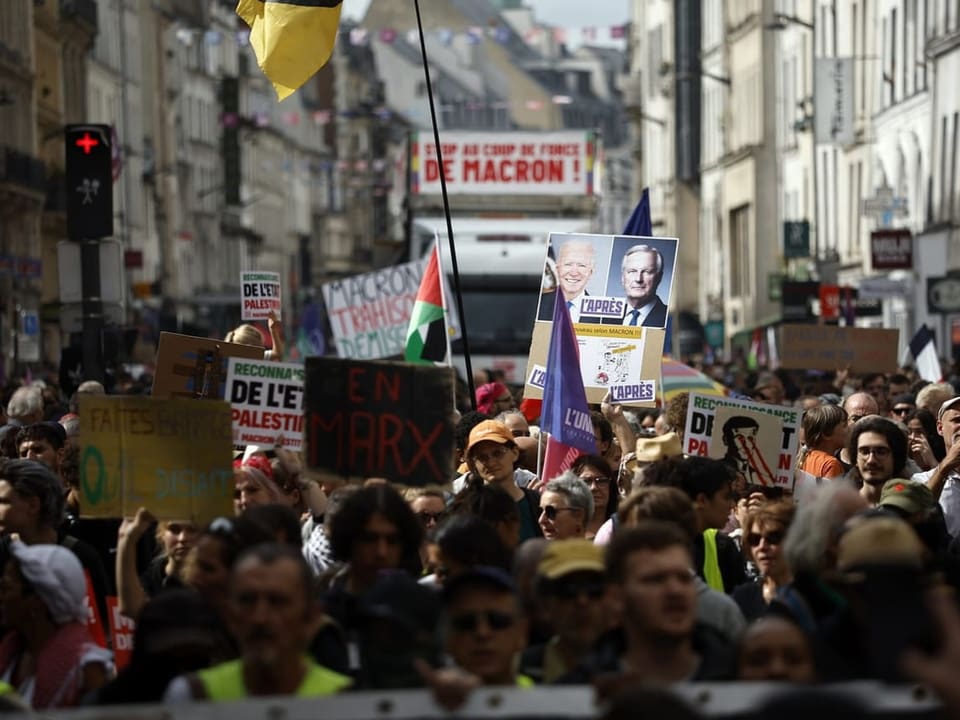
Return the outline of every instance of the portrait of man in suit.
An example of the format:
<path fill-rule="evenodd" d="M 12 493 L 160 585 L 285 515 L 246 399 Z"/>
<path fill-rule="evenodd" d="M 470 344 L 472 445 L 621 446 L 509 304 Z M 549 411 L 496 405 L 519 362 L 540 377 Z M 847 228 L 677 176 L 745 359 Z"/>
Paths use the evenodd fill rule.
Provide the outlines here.
<path fill-rule="evenodd" d="M 580 316 L 580 299 L 588 294 L 585 288 L 595 272 L 595 250 L 592 242 L 580 239 L 571 239 L 561 244 L 556 259 L 556 270 L 559 286 L 562 290 L 567 302 L 572 322 L 597 323 L 601 320 L 597 317 Z M 537 319 L 552 321 L 554 313 L 554 303 L 557 296 L 556 291 L 542 293 Z"/>
<path fill-rule="evenodd" d="M 625 294 L 626 303 L 624 316 L 620 318 L 604 318 L 603 324 L 664 328 L 667 320 L 667 306 L 658 295 L 657 291 L 663 277 L 664 261 L 662 253 L 657 249 L 648 245 L 641 244 L 630 247 L 623 256 L 621 268 L 621 281 Z"/>

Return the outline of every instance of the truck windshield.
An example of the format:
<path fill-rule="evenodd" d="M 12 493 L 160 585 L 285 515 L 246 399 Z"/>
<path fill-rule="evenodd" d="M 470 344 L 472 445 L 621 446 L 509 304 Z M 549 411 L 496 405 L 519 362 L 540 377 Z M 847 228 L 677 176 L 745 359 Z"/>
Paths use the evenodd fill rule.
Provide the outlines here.
<path fill-rule="evenodd" d="M 462 289 L 471 354 L 514 355 L 526 355 L 529 351 L 533 325 L 537 309 L 541 279 L 540 275 L 530 276 L 511 276 L 507 278 L 487 278 L 487 282 L 478 284 L 476 277 L 471 277 Z M 462 344 L 457 340 L 452 347 L 454 353 L 462 354 Z"/>

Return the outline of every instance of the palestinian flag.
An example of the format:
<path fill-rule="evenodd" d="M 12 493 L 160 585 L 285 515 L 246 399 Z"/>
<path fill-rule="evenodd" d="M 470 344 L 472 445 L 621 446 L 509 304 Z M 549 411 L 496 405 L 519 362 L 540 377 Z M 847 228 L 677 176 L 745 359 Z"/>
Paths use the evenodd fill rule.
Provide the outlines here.
<path fill-rule="evenodd" d="M 412 311 L 407 334 L 405 361 L 422 364 L 443 363 L 447 361 L 448 340 L 440 272 L 439 249 L 435 244 L 423 276 Z"/>
<path fill-rule="evenodd" d="M 261 69 L 274 86 L 280 100 L 287 98 L 328 62 L 336 41 L 343 0 L 239 0 L 236 12 L 251 28 L 249 40 Z"/>

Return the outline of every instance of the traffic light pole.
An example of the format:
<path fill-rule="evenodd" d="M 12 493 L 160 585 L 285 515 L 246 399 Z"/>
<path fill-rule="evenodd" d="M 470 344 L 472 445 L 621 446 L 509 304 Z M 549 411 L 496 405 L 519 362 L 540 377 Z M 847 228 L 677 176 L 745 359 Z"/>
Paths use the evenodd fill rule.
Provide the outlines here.
<path fill-rule="evenodd" d="M 85 239 L 81 243 L 82 321 L 82 363 L 84 379 L 104 382 L 103 351 L 102 341 L 104 324 L 103 304 L 101 295 L 100 268 L 100 240 Z"/>

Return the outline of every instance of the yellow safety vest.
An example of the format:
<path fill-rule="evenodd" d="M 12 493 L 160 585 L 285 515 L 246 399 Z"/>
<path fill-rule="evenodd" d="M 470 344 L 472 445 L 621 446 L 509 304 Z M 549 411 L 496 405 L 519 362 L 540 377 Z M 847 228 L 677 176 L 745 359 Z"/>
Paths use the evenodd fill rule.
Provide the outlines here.
<path fill-rule="evenodd" d="M 206 692 L 207 699 L 218 702 L 241 700 L 249 696 L 243 681 L 242 664 L 240 660 L 233 660 L 196 673 Z M 346 688 L 352 683 L 351 679 L 307 660 L 308 670 L 304 680 L 293 696 L 304 698 L 322 697 L 334 694 Z"/>
<path fill-rule="evenodd" d="M 704 546 L 704 561 L 703 570 L 705 581 L 709 587 L 720 592 L 724 592 L 724 585 L 718 559 L 717 543 L 716 538 L 718 531 L 717 529 L 708 529 L 703 532 Z"/>

